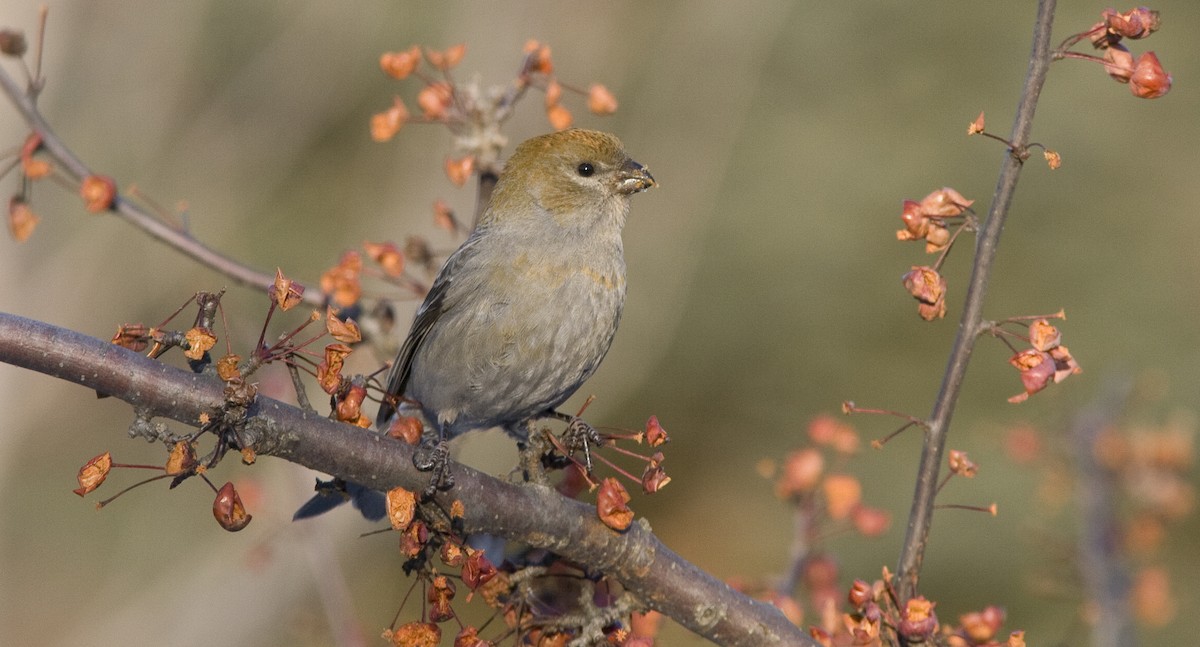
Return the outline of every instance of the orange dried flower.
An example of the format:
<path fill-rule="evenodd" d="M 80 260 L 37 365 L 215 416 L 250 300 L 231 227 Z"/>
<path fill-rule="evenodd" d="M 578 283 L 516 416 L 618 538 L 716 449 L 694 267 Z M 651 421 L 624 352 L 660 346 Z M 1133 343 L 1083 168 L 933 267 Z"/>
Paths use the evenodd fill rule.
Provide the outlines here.
<path fill-rule="evenodd" d="M 652 415 L 646 422 L 644 433 L 647 443 L 650 447 L 658 447 L 670 441 L 666 431 L 661 425 L 656 415 Z"/>
<path fill-rule="evenodd" d="M 22 166 L 22 172 L 27 179 L 34 180 L 47 176 L 51 172 L 52 168 L 50 164 L 44 160 L 35 159 L 34 155 L 42 148 L 42 136 L 35 132 L 28 136 L 23 144 L 20 155 Z"/>
<path fill-rule="evenodd" d="M 852 511 L 861 503 L 862 487 L 858 479 L 851 474 L 834 474 L 827 475 L 822 484 L 822 488 L 829 517 L 835 520 L 843 520 L 848 518 Z"/>
<path fill-rule="evenodd" d="M 891 520 L 891 515 L 887 510 L 859 504 L 852 512 L 851 521 L 856 530 L 865 537 L 877 537 L 882 535 L 890 528 Z"/>
<path fill-rule="evenodd" d="M 1157 57 L 1153 51 L 1149 51 L 1142 54 L 1135 63 L 1133 72 L 1129 80 L 1129 88 L 1136 97 L 1149 99 L 1162 97 L 1170 91 L 1172 83 L 1172 77 L 1162 67 Z"/>
<path fill-rule="evenodd" d="M 474 171 L 475 165 L 475 157 L 472 155 L 468 155 L 461 158 L 447 158 L 444 165 L 444 171 L 452 183 L 459 187 L 464 186 L 466 182 Z"/>
<path fill-rule="evenodd" d="M 1060 383 L 1071 375 L 1081 373 L 1082 369 L 1076 361 L 1071 355 L 1068 348 L 1060 345 L 1047 351 L 1054 362 L 1054 383 Z"/>
<path fill-rule="evenodd" d="M 178 475 L 191 472 L 197 467 L 198 463 L 196 458 L 194 446 L 188 441 L 181 440 L 175 443 L 172 448 L 165 466 L 165 473 L 169 475 Z"/>
<path fill-rule="evenodd" d="M 397 415 L 399 416 L 394 416 L 387 432 L 390 437 L 403 441 L 410 445 L 416 445 L 421 441 L 424 431 L 423 424 L 419 418 L 414 416 Z"/>
<path fill-rule="evenodd" d="M 462 582 L 472 591 L 486 584 L 498 574 L 497 569 L 487 557 L 483 551 L 473 551 L 468 555 L 461 572 Z"/>
<path fill-rule="evenodd" d="M 824 458 L 820 451 L 814 448 L 807 448 L 791 452 L 786 458 L 775 487 L 776 495 L 781 498 L 788 498 L 809 493 L 816 488 L 824 471 Z"/>
<path fill-rule="evenodd" d="M 960 628 L 971 640 L 973 644 L 981 644 L 990 641 L 999 631 L 1005 620 L 1005 611 L 1001 608 L 993 605 L 986 607 L 983 611 L 967 613 L 959 617 Z"/>
<path fill-rule="evenodd" d="M 1103 10 L 1101 15 L 1108 32 L 1114 36 L 1135 39 L 1146 38 L 1160 27 L 1160 19 L 1159 12 L 1145 7 L 1138 7 L 1122 14 L 1111 8 Z"/>
<path fill-rule="evenodd" d="M 380 266 L 386 276 L 396 278 L 402 275 L 405 267 L 405 257 L 403 252 L 394 242 L 375 243 L 367 241 L 363 243 L 363 247 L 368 257 Z"/>
<path fill-rule="evenodd" d="M 967 199 L 954 189 L 948 187 L 944 187 L 930 193 L 921 200 L 920 207 L 923 214 L 932 217 L 942 218 L 947 217 L 956 217 L 962 215 L 975 201 Z"/>
<path fill-rule="evenodd" d="M 204 354 L 214 346 L 217 340 L 216 336 L 212 332 L 206 328 L 200 327 L 194 327 L 185 332 L 185 337 L 188 347 L 184 354 L 188 359 L 199 360 L 203 358 Z"/>
<path fill-rule="evenodd" d="M 429 539 L 429 529 L 422 520 L 418 519 L 412 522 L 402 533 L 400 537 L 400 550 L 403 555 L 410 558 L 415 557 L 420 554 Z"/>
<path fill-rule="evenodd" d="M 349 423 L 364 428 L 369 427 L 371 423 L 369 418 L 361 413 L 361 406 L 366 397 L 366 388 L 360 384 L 353 384 L 337 399 L 336 414 L 336 420 Z"/>
<path fill-rule="evenodd" d="M 433 208 L 434 212 L 434 221 L 436 226 L 447 231 L 454 232 L 458 230 L 458 223 L 451 208 L 444 200 L 439 199 L 434 202 Z"/>
<path fill-rule="evenodd" d="M 671 479 L 665 472 L 661 465 L 664 458 L 663 454 L 660 452 L 653 455 L 647 465 L 643 473 L 641 480 L 643 492 L 647 494 L 654 494 L 670 483 Z"/>
<path fill-rule="evenodd" d="M 232 380 L 241 378 L 240 369 L 238 365 L 241 359 L 240 355 L 232 354 L 227 354 L 218 359 L 216 363 L 216 367 L 219 378 L 223 381 L 228 382 Z"/>
<path fill-rule="evenodd" d="M 978 117 L 968 125 L 968 136 L 983 133 L 985 129 L 985 123 L 984 112 L 981 111 Z"/>
<path fill-rule="evenodd" d="M 597 496 L 597 512 L 600 519 L 604 524 L 615 530 L 621 531 L 627 529 L 632 522 L 635 514 L 627 505 L 631 498 L 627 491 L 615 478 L 609 477 L 601 483 Z"/>
<path fill-rule="evenodd" d="M 395 647 L 438 647 L 441 643 L 441 630 L 437 624 L 423 622 L 410 622 L 396 629 L 390 637 Z"/>
<path fill-rule="evenodd" d="M 362 340 L 361 330 L 353 319 L 347 319 L 343 321 L 337 317 L 332 307 L 327 307 L 326 318 L 326 330 L 333 338 L 340 342 L 347 344 L 357 343 Z"/>
<path fill-rule="evenodd" d="M 1047 149 L 1043 154 L 1048 166 L 1051 170 L 1055 170 L 1061 167 L 1062 160 L 1061 159 L 1061 155 L 1055 151 Z"/>
<path fill-rule="evenodd" d="M 375 141 L 380 143 L 388 141 L 393 138 L 409 119 L 410 115 L 404 103 L 399 97 L 395 97 L 392 106 L 386 110 L 372 116 L 370 124 L 371 137 Z"/>
<path fill-rule="evenodd" d="M 921 317 L 928 321 L 944 317 L 946 312 L 945 297 L 947 286 L 945 279 L 935 270 L 931 267 L 925 266 L 915 266 L 902 277 L 903 284 L 913 297 L 919 301 L 918 312 Z"/>
<path fill-rule="evenodd" d="M 304 287 L 285 277 L 282 273 L 281 269 L 277 268 L 276 276 L 273 284 L 268 290 L 269 296 L 281 310 L 285 311 L 301 303 Z"/>
<path fill-rule="evenodd" d="M 9 204 L 7 221 L 10 233 L 13 239 L 18 242 L 23 242 L 31 236 L 40 219 L 32 210 L 21 196 L 13 196 L 10 200 Z"/>
<path fill-rule="evenodd" d="M 323 273 L 320 279 L 320 286 L 323 294 L 329 296 L 333 304 L 340 308 L 347 308 L 354 305 L 361 296 L 361 285 L 360 278 L 362 267 L 362 258 L 356 251 L 347 251 L 342 256 L 337 265 Z"/>
<path fill-rule="evenodd" d="M 545 92 L 545 97 L 544 106 L 548 109 L 560 103 L 562 91 L 562 85 L 556 80 L 552 80 L 546 85 Z"/>
<path fill-rule="evenodd" d="M 453 101 L 453 93 L 450 85 L 444 81 L 427 84 L 418 94 L 417 102 L 426 118 L 432 120 L 440 120 L 444 119 Z"/>
<path fill-rule="evenodd" d="M 331 396 L 340 389 L 342 378 L 340 372 L 343 366 L 345 357 L 352 352 L 352 348 L 340 343 L 326 345 L 324 352 L 324 361 L 317 366 L 317 379 L 323 390 Z"/>
<path fill-rule="evenodd" d="M 950 450 L 948 454 L 948 464 L 952 473 L 968 478 L 972 478 L 976 476 L 978 468 L 977 464 L 970 460 L 966 452 L 958 450 Z"/>
<path fill-rule="evenodd" d="M 115 182 L 107 176 L 90 175 L 83 179 L 80 189 L 80 195 L 85 204 L 85 210 L 91 213 L 99 213 L 113 208 L 117 194 Z"/>
<path fill-rule="evenodd" d="M 425 56 L 432 66 L 440 70 L 445 71 L 454 67 L 461 61 L 465 54 L 466 48 L 465 44 L 457 44 L 442 51 L 427 49 L 425 51 Z"/>
<path fill-rule="evenodd" d="M 149 329 L 143 324 L 138 323 L 136 324 L 124 324 L 120 325 L 110 342 L 113 344 L 138 352 L 144 350 L 148 345 L 148 339 Z"/>
<path fill-rule="evenodd" d="M 551 58 L 551 51 L 550 47 L 532 39 L 527 41 L 524 47 L 524 51 L 529 55 L 527 59 L 527 69 L 531 73 L 549 74 L 553 72 L 553 64 Z"/>
<path fill-rule="evenodd" d="M 395 52 L 386 52 L 381 55 L 379 63 L 383 72 L 398 80 L 402 80 L 411 74 L 419 66 L 421 54 L 418 46 L 414 45 L 407 50 Z"/>
<path fill-rule="evenodd" d="M 547 108 L 546 113 L 548 121 L 555 130 L 564 130 L 570 127 L 573 122 L 573 117 L 570 111 L 560 104 L 556 104 Z"/>
<path fill-rule="evenodd" d="M 1021 372 L 1022 383 L 1025 389 L 1023 393 L 1008 398 L 1009 403 L 1019 403 L 1025 401 L 1031 395 L 1045 388 L 1054 377 L 1055 370 L 1054 361 L 1048 353 L 1031 348 L 1020 352 L 1010 358 L 1009 362 Z"/>
<path fill-rule="evenodd" d="M 897 628 L 900 634 L 910 641 L 917 642 L 922 642 L 932 636 L 937 629 L 938 623 L 934 609 L 936 605 L 928 600 L 922 595 L 908 600 L 902 612 L 900 621 Z"/>
<path fill-rule="evenodd" d="M 92 458 L 81 467 L 77 475 L 77 480 L 80 487 L 72 491 L 81 497 L 95 490 L 103 483 L 112 467 L 112 456 L 107 451 Z"/>
<path fill-rule="evenodd" d="M 401 531 L 406 530 L 415 518 L 416 508 L 416 497 L 415 493 L 404 488 L 398 487 L 387 492 L 386 499 L 387 515 L 393 529 Z"/>
<path fill-rule="evenodd" d="M 1041 351 L 1047 351 L 1052 348 L 1058 346 L 1061 342 L 1061 332 L 1046 319 L 1036 319 L 1029 327 L 1030 345 L 1035 349 Z"/>
<path fill-rule="evenodd" d="M 454 584 L 444 575 L 435 575 L 432 579 L 426 592 L 426 599 L 428 603 L 428 619 L 434 622 L 443 622 L 455 616 L 451 603 L 456 592 Z"/>
<path fill-rule="evenodd" d="M 1170 577 L 1166 570 L 1160 567 L 1147 567 L 1139 571 L 1135 576 L 1131 594 L 1135 617 L 1146 624 L 1157 627 L 1165 626 L 1175 617 L 1179 604 L 1170 589 Z"/>
<path fill-rule="evenodd" d="M 604 85 L 598 84 L 592 84 L 589 89 L 588 98 L 588 107 L 591 112 L 598 115 L 607 115 L 612 114 L 618 109 L 618 103 L 615 97 Z"/>
<path fill-rule="evenodd" d="M 1134 71 L 1134 58 L 1127 48 L 1119 43 L 1105 49 L 1103 56 L 1105 71 L 1115 80 L 1121 83 L 1128 83 Z"/>

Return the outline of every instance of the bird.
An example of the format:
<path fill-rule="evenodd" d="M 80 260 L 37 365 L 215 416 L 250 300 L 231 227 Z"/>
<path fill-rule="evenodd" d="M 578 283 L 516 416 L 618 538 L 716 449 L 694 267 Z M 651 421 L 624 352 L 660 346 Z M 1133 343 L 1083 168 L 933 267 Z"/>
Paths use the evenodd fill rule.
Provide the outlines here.
<path fill-rule="evenodd" d="M 630 158 L 616 135 L 586 129 L 569 129 L 536 136 L 518 145 L 501 170 L 488 203 L 467 239 L 449 256 L 435 278 L 390 369 L 376 423 L 380 430 L 386 429 L 398 405 L 416 406 L 432 427 L 432 454 L 419 452 L 414 459 L 419 469 L 440 471 L 438 487 L 451 487 L 446 469 L 448 440 L 470 431 L 499 427 L 523 445 L 532 422 L 544 417 L 572 418 L 556 411 L 594 373 L 609 350 L 620 321 L 626 295 L 626 271 L 621 234 L 630 210 L 630 196 L 658 186 L 647 168 Z"/>

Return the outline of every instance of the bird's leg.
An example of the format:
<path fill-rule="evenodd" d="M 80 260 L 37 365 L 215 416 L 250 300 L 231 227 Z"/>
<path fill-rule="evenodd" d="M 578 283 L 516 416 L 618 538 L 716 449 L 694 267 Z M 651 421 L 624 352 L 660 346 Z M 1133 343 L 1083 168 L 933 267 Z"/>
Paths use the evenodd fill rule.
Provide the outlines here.
<path fill-rule="evenodd" d="M 578 416 L 572 416 L 556 411 L 552 411 L 548 414 L 568 423 L 567 429 L 564 431 L 563 438 L 567 448 L 571 454 L 581 449 L 584 455 L 584 465 L 588 474 L 592 473 L 591 446 L 600 447 L 603 442 L 598 432 L 588 423 Z"/>
<path fill-rule="evenodd" d="M 423 496 L 427 499 L 433 496 L 439 490 L 447 490 L 453 487 L 454 481 L 450 472 L 449 447 L 444 430 L 440 429 L 436 441 L 431 435 L 424 438 L 413 456 L 413 464 L 420 471 L 433 472 L 430 482 L 423 492 Z"/>
<path fill-rule="evenodd" d="M 532 419 L 524 423 L 527 429 L 525 439 L 518 441 L 519 459 L 519 465 L 524 481 L 541 484 L 547 484 L 546 470 L 543 462 L 544 458 L 552 449 L 546 435 L 538 430 L 536 421 Z"/>

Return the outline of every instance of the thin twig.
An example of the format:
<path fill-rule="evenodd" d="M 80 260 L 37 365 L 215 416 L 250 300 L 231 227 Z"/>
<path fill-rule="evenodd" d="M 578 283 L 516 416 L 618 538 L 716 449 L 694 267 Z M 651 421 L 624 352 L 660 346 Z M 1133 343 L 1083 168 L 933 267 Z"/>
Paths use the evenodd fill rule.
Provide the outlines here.
<path fill-rule="evenodd" d="M 981 330 L 983 303 L 1004 222 L 1009 210 L 1023 163 L 1023 148 L 1029 143 L 1033 117 L 1050 62 L 1050 39 L 1056 0 L 1041 0 L 1038 7 L 1028 71 L 1010 138 L 1013 148 L 1006 152 L 989 212 L 977 238 L 975 259 L 957 335 L 932 412 L 924 441 L 908 525 L 897 569 L 900 596 L 904 602 L 915 595 L 932 520 L 939 473 L 955 404 L 965 376 L 975 341 Z"/>
<path fill-rule="evenodd" d="M 113 211 L 135 227 L 208 267 L 224 275 L 237 284 L 266 290 L 274 283 L 274 276 L 251 268 L 207 246 L 184 231 L 168 225 L 137 203 L 117 195 L 112 206 Z M 4 69 L 0 67 L 0 88 L 32 129 L 41 135 L 43 148 L 55 160 L 55 165 L 73 182 L 78 183 L 93 173 L 87 166 L 53 131 L 29 96 Z M 320 306 L 325 299 L 319 290 L 306 290 L 302 298 L 309 304 Z"/>

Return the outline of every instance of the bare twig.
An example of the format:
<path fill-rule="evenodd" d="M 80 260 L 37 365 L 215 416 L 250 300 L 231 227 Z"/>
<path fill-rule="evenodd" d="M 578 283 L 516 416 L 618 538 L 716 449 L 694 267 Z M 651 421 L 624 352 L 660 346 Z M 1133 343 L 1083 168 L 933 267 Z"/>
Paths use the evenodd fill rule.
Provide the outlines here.
<path fill-rule="evenodd" d="M 117 195 L 112 206 L 113 211 L 135 227 L 208 267 L 224 275 L 237 284 L 265 290 L 273 284 L 274 276 L 251 268 L 207 246 L 183 230 L 168 225 L 137 203 Z M 76 183 L 93 174 L 84 162 L 54 133 L 30 97 L 4 69 L 0 67 L 0 88 L 32 129 L 42 136 L 42 145 L 55 162 L 55 166 Z M 306 290 L 303 299 L 313 305 L 322 305 L 325 297 L 317 290 Z"/>
<path fill-rule="evenodd" d="M 979 232 L 971 277 L 956 338 L 933 409 L 924 441 L 908 525 L 897 569 L 899 595 L 904 601 L 915 596 L 933 514 L 939 473 L 955 404 L 966 373 L 975 340 L 981 331 L 983 303 L 1001 233 L 1026 155 L 1025 148 L 1029 143 L 1033 117 L 1051 59 L 1050 41 L 1056 0 L 1039 0 L 1029 67 L 1010 138 L 1013 147 L 1006 152 L 988 215 Z"/>

